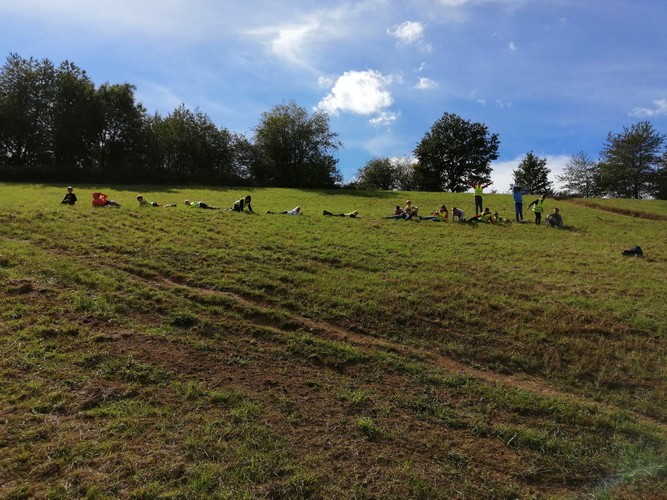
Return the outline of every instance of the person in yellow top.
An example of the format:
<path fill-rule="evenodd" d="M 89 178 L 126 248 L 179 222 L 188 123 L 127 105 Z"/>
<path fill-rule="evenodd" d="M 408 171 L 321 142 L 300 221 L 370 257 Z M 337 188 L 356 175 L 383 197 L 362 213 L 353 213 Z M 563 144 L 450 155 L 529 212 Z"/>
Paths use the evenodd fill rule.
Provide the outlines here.
<path fill-rule="evenodd" d="M 425 217 L 419 216 L 419 220 L 426 220 L 438 222 L 447 222 L 449 219 L 449 213 L 445 205 L 443 204 L 438 211 L 434 212 L 429 216 Z"/>
<path fill-rule="evenodd" d="M 543 204 L 546 197 L 546 193 L 540 197 L 542 198 L 537 199 L 530 203 L 528 207 L 532 207 L 532 209 L 535 215 L 535 224 L 540 226 L 541 222 L 541 216 L 544 210 Z"/>
<path fill-rule="evenodd" d="M 492 184 L 491 182 L 484 184 L 480 182 L 474 183 L 469 181 L 468 186 L 475 190 L 474 191 L 475 211 L 476 215 L 483 212 L 483 197 L 482 197 L 484 189 Z"/>
<path fill-rule="evenodd" d="M 484 211 L 480 214 L 478 214 L 470 218 L 469 221 L 474 222 L 481 222 L 485 223 L 494 224 L 495 222 L 493 215 L 488 207 L 484 209 Z"/>

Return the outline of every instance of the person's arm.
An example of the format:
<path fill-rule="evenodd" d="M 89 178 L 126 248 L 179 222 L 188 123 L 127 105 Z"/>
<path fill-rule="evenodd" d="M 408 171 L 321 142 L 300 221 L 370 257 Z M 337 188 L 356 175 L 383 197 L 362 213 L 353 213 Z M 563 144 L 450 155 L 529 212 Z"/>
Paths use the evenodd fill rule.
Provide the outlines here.
<path fill-rule="evenodd" d="M 529 204 L 528 207 L 529 208 L 536 204 L 538 201 L 539 200 L 535 200 Z"/>
<path fill-rule="evenodd" d="M 493 184 L 494 183 L 491 182 L 487 183 L 487 184 L 482 187 L 485 188 L 486 188 Z"/>
<path fill-rule="evenodd" d="M 249 212 L 253 213 L 253 210 L 250 203 L 246 203 L 248 204 L 246 205 L 248 209 Z"/>

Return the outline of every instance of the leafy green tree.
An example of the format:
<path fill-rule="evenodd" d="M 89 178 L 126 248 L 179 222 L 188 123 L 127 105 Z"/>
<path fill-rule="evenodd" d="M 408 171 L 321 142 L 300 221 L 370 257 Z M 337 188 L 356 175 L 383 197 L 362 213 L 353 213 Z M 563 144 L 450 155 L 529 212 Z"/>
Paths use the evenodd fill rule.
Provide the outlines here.
<path fill-rule="evenodd" d="M 95 148 L 96 167 L 107 175 L 120 175 L 137 178 L 138 169 L 146 170 L 144 160 L 147 138 L 145 133 L 146 111 L 143 106 L 135 101 L 135 87 L 127 83 L 123 84 L 114 84 L 104 83 L 96 91 L 97 105 L 98 109 L 96 129 L 97 133 Z"/>
<path fill-rule="evenodd" d="M 56 73 L 53 64 L 47 59 L 39 61 L 32 58 L 25 59 L 12 52 L 0 72 L 0 161 L 7 166 L 18 168 L 29 168 L 52 162 L 52 128 L 52 106 L 54 98 Z"/>
<path fill-rule="evenodd" d="M 181 105 L 165 118 L 155 115 L 147 122 L 147 132 L 149 136 L 149 154 L 151 169 L 166 180 L 196 182 L 226 182 L 236 177 L 232 171 L 234 156 L 232 144 L 232 135 L 225 129 L 219 130 L 206 114 L 197 110 L 193 111 Z"/>
<path fill-rule="evenodd" d="M 252 175 L 258 184 L 291 187 L 318 187 L 331 186 L 343 178 L 337 168 L 337 160 L 332 155 L 341 145 L 337 139 L 338 135 L 330 130 L 328 115 L 320 110 L 310 116 L 306 110 L 292 101 L 288 103 L 274 106 L 270 111 L 262 114 L 260 122 L 254 130 L 254 141 L 259 153 L 259 162 L 255 163 Z"/>
<path fill-rule="evenodd" d="M 653 195 L 658 199 L 663 200 L 667 200 L 667 149 L 663 154 L 660 165 L 655 173 L 654 179 L 654 183 Z"/>
<path fill-rule="evenodd" d="M 55 86 L 51 111 L 51 120 L 50 124 L 53 154 L 53 162 L 57 168 L 71 170 L 85 166 L 90 167 L 99 123 L 96 119 L 99 109 L 97 105 L 95 87 L 85 71 L 68 61 L 64 61 L 56 70 Z"/>
<path fill-rule="evenodd" d="M 601 155 L 601 161 L 599 166 L 601 183 L 608 195 L 624 198 L 639 198 L 650 195 L 655 191 L 655 180 L 661 164 L 661 156 L 666 135 L 658 133 L 648 121 L 635 123 L 630 128 L 624 127 L 622 133 L 616 134 L 608 133 L 607 141 Z"/>
<path fill-rule="evenodd" d="M 490 163 L 498 158 L 499 139 L 497 134 L 489 134 L 486 125 L 465 120 L 454 114 L 445 113 L 431 128 L 422 139 L 413 152 L 419 161 L 416 171 L 421 190 L 462 192 L 466 190 L 468 182 L 489 180 L 491 171 Z"/>
<path fill-rule="evenodd" d="M 413 158 L 405 157 L 391 159 L 394 169 L 395 185 L 394 187 L 402 191 L 411 191 L 417 189 L 416 166 L 417 164 Z"/>
<path fill-rule="evenodd" d="M 513 172 L 514 182 L 514 186 L 520 186 L 527 192 L 538 194 L 548 194 L 552 193 L 552 189 L 553 183 L 547 178 L 550 171 L 547 167 L 547 159 L 535 156 L 532 152 L 528 152 L 524 158 Z"/>
<path fill-rule="evenodd" d="M 356 182 L 359 187 L 363 189 L 371 189 L 390 190 L 395 187 L 395 170 L 394 166 L 389 158 L 376 158 L 367 162 L 365 166 L 359 169 L 356 176 Z"/>
<path fill-rule="evenodd" d="M 582 197 L 592 197 L 601 195 L 599 179 L 598 165 L 585 152 L 581 151 L 570 158 L 562 174 L 556 176 L 557 180 L 563 183 L 565 191 L 569 194 Z"/>

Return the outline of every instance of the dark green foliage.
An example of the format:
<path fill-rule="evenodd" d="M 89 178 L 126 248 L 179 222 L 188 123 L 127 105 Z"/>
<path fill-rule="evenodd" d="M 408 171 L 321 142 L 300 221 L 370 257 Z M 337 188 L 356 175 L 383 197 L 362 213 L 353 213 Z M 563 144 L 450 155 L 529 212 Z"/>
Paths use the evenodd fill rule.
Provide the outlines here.
<path fill-rule="evenodd" d="M 648 121 L 636 123 L 629 128 L 624 127 L 622 133 L 616 134 L 608 133 L 607 142 L 601 154 L 600 173 L 602 186 L 608 195 L 616 197 L 636 199 L 650 195 L 658 191 L 656 183 L 662 174 L 658 174 L 661 168 L 661 154 L 664 155 L 664 149 L 665 135 L 658 133 Z"/>
<path fill-rule="evenodd" d="M 491 172 L 490 162 L 498 158 L 499 139 L 497 134 L 489 134 L 486 125 L 465 120 L 455 114 L 445 113 L 432 127 L 416 147 L 414 153 L 420 162 L 415 169 L 420 190 L 461 192 L 467 189 L 468 182 L 488 179 Z"/>
<path fill-rule="evenodd" d="M 552 182 L 547 178 L 550 171 L 547 167 L 547 163 L 546 159 L 535 156 L 532 152 L 528 152 L 515 171 L 513 171 L 515 186 L 521 186 L 525 192 L 540 194 L 550 194 L 552 191 Z"/>

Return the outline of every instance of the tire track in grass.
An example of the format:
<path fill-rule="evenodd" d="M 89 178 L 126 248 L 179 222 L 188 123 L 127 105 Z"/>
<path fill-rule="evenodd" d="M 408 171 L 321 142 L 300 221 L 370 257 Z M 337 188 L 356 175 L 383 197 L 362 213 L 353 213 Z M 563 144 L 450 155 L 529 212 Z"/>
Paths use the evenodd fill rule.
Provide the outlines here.
<path fill-rule="evenodd" d="M 134 275 L 139 280 L 159 286 L 174 289 L 179 287 L 196 294 L 219 296 L 231 299 L 242 308 L 247 307 L 258 308 L 268 313 L 275 311 L 288 314 L 291 321 L 299 325 L 307 332 L 320 337 L 353 345 L 362 349 L 381 350 L 393 352 L 411 359 L 417 358 L 421 363 L 439 368 L 451 373 L 466 375 L 493 385 L 497 384 L 522 390 L 542 397 L 569 400 L 582 405 L 589 405 L 599 409 L 612 409 L 624 412 L 636 420 L 660 427 L 663 431 L 667 431 L 667 424 L 644 414 L 638 413 L 631 409 L 620 408 L 612 404 L 600 402 L 557 388 L 547 381 L 524 373 L 503 374 L 487 371 L 472 367 L 436 351 L 407 345 L 361 333 L 357 333 L 324 320 L 317 320 L 298 315 L 284 308 L 277 307 L 268 301 L 232 292 L 199 287 L 173 281 L 163 275 L 151 280 L 142 276 Z M 281 321 L 267 316 L 258 322 L 285 332 Z"/>

